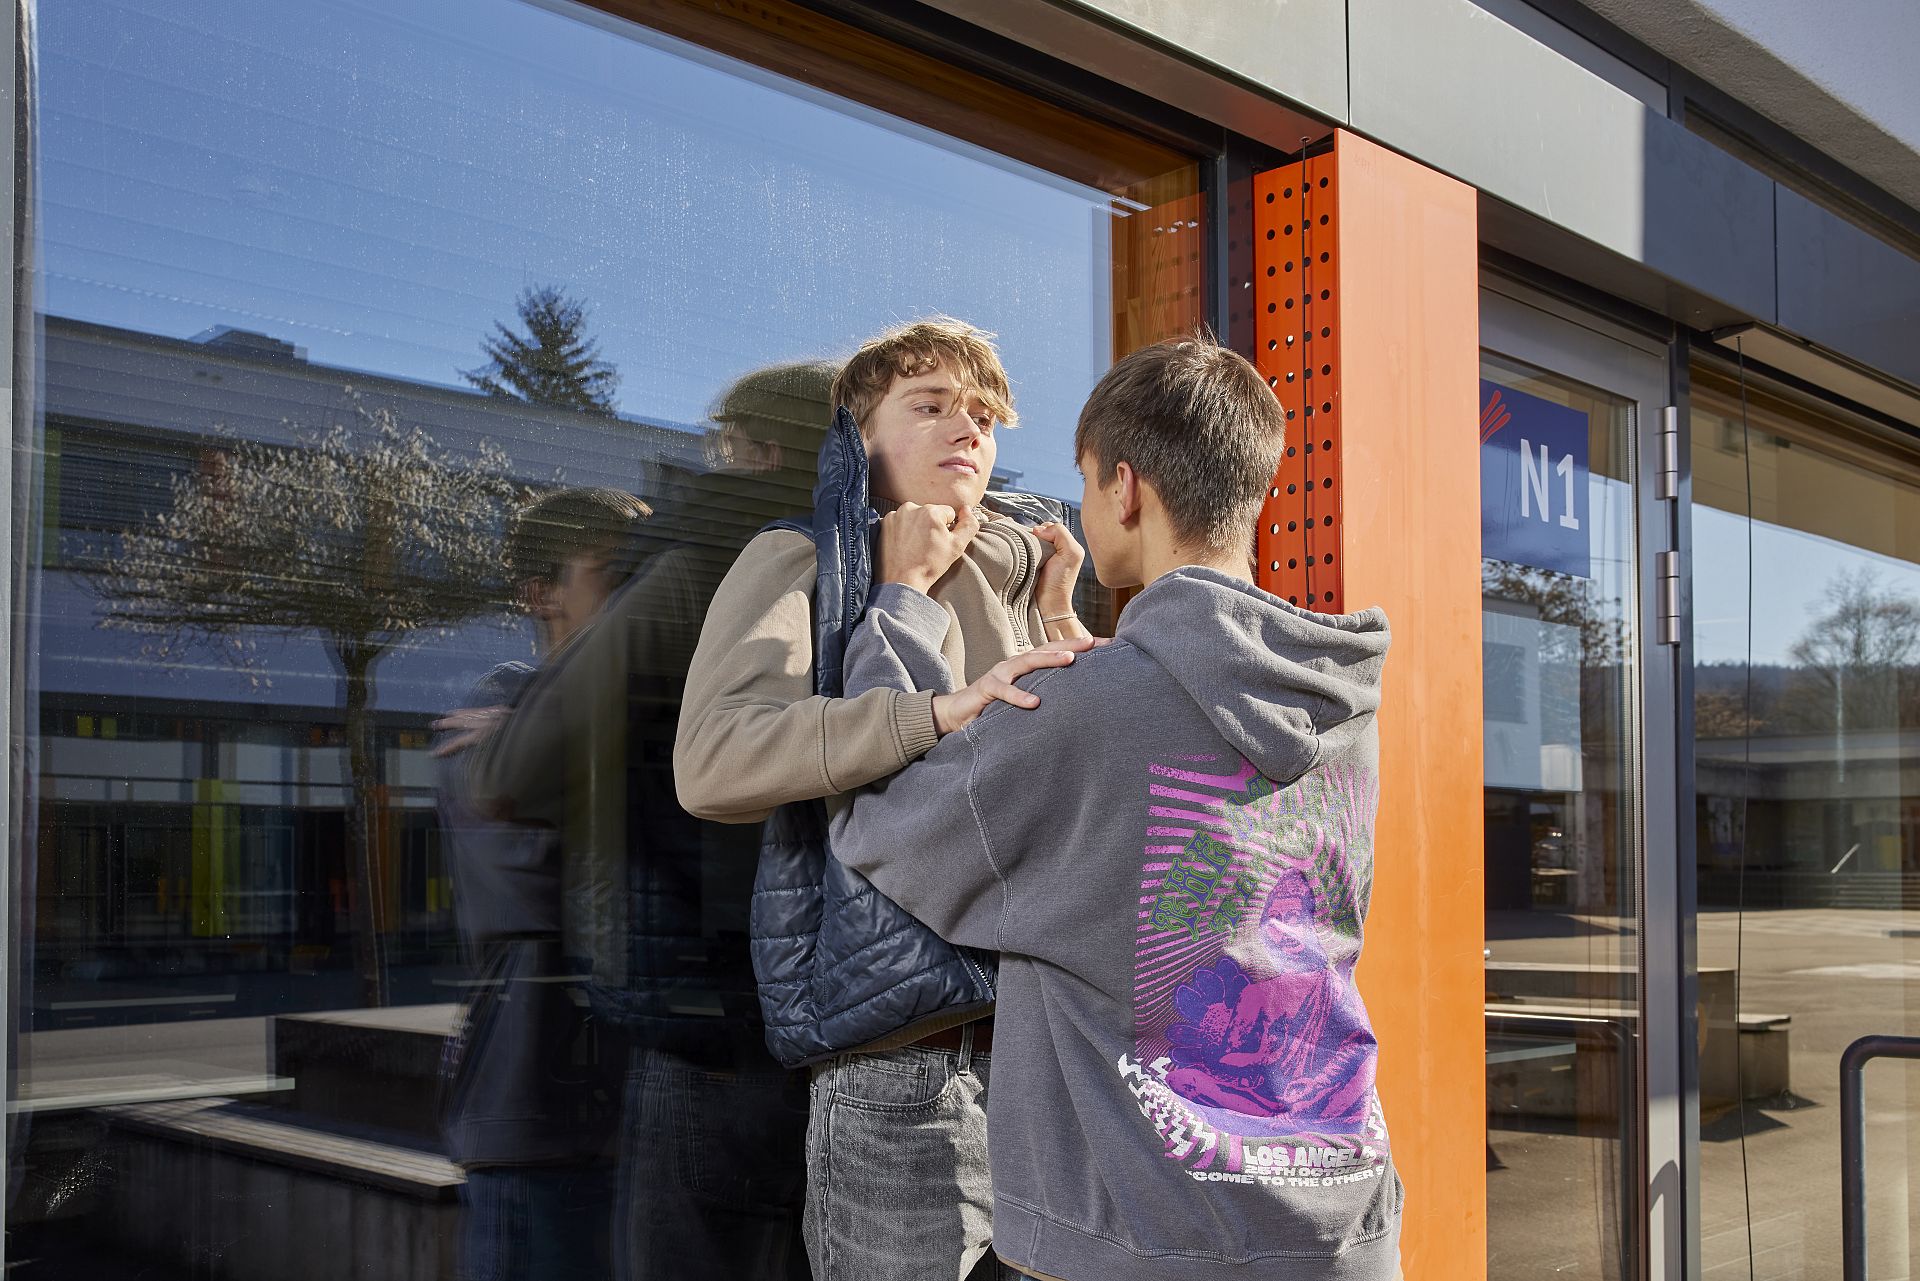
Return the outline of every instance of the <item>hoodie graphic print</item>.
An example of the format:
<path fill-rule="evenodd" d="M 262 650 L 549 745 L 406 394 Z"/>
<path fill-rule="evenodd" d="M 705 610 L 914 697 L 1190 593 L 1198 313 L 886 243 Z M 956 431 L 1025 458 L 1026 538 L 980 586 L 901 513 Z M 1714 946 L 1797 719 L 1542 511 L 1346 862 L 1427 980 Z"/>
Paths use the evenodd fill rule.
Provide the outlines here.
<path fill-rule="evenodd" d="M 1148 766 L 1134 977 L 1134 1051 L 1117 1065 L 1166 1154 L 1196 1180 L 1310 1188 L 1381 1178 L 1390 1164 L 1387 1134 L 1375 1091 L 1377 1044 L 1353 977 L 1371 885 L 1377 780 L 1371 772 L 1352 765 L 1317 766 L 1284 790 L 1243 758 L 1204 756 L 1163 759 Z"/>

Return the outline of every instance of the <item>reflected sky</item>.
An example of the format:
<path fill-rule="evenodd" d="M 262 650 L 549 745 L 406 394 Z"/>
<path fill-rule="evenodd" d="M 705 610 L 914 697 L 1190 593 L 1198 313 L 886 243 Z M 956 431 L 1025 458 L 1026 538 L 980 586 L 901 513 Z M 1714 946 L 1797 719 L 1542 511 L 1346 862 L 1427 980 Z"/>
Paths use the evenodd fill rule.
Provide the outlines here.
<path fill-rule="evenodd" d="M 759 364 L 844 351 L 887 323 L 944 310 L 999 331 L 1027 428 L 1003 453 L 1029 489 L 1078 496 L 1068 441 L 1081 400 L 1111 359 L 1108 196 L 587 11 L 508 0 L 415 0 L 379 5 L 343 0 L 126 0 L 43 9 L 40 41 L 43 310 L 180 338 L 223 324 L 261 331 L 304 347 L 312 361 L 450 385 L 481 362 L 479 341 L 525 286 L 558 282 L 588 303 L 603 356 L 620 370 L 623 414 L 697 422 L 729 379 Z"/>
<path fill-rule="evenodd" d="M 1868 570 L 1876 574 L 1880 588 L 1920 601 L 1920 567 L 1898 558 L 1805 532 L 1757 520 L 1753 525 L 1754 596 L 1752 606 L 1752 661 L 1757 665 L 1795 665 L 1790 648 L 1831 607 L 1826 590 L 1842 573 Z M 1693 574 L 1695 662 L 1702 663 L 1746 663 L 1748 602 L 1746 517 L 1697 504 L 1692 509 L 1695 566 Z"/>

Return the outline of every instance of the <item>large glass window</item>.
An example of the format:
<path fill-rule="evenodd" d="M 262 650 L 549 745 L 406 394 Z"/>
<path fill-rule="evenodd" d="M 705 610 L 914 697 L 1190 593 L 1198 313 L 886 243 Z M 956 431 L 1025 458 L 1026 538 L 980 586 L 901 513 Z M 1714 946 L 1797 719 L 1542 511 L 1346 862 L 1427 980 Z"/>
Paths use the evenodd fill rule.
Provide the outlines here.
<path fill-rule="evenodd" d="M 40 7 L 22 170 L 32 329 L 18 335 L 29 406 L 14 443 L 30 506 L 13 514 L 21 577 L 14 858 L 12 1162 L 24 1174 L 8 1214 L 10 1253 L 52 1276 L 451 1276 L 463 1174 L 440 1133 L 446 1061 L 461 1053 L 481 975 L 461 928 L 475 885 L 452 856 L 431 725 L 505 663 L 542 657 L 503 554 L 517 509 L 558 489 L 606 486 L 642 500 L 720 567 L 764 523 L 806 510 L 831 364 L 876 330 L 934 312 L 996 331 L 1024 426 L 1003 436 L 991 488 L 1070 499 L 1080 492 L 1070 441 L 1080 401 L 1118 353 L 1201 321 L 1199 167 L 1189 158 L 791 6 L 625 5 L 652 26 L 556 0 L 82 0 Z M 689 889 L 693 923 L 673 937 L 677 1013 L 752 999 L 743 943 L 753 847 L 714 848 Z M 569 1023 L 556 1037 L 576 1082 L 614 1066 Z M 798 1150 L 758 1150 L 738 1149 L 760 1178 L 797 1178 Z M 671 733 L 629 745 L 660 786 Z M 1112 602 L 1088 587 L 1081 612 L 1100 631 Z M 604 1214 L 564 1230 L 608 1237 Z"/>
<path fill-rule="evenodd" d="M 1700 1096 L 1703 1269 L 1708 1277 L 1825 1278 L 1841 1275 L 1839 1056 L 1852 1040 L 1868 1034 L 1914 1035 L 1920 935 L 1920 777 L 1920 459 L 1912 445 L 1761 382 L 1742 387 L 1736 371 L 1700 366 L 1693 371 L 1694 710 L 1699 953 L 1704 1052 Z M 1867 1206 L 1872 1276 L 1907 1275 L 1920 1215 L 1913 1074 L 1892 1062 L 1868 1070 Z"/>

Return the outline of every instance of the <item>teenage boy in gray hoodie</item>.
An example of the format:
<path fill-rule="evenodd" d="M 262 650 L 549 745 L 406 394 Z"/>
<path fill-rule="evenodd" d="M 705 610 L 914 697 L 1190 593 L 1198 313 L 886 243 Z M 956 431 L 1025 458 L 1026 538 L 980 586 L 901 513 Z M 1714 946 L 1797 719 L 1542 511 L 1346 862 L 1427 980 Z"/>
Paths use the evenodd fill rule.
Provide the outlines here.
<path fill-rule="evenodd" d="M 833 852 L 950 941 L 1003 953 L 990 1124 L 994 1243 L 1000 1258 L 1030 1275 L 1067 1281 L 1388 1281 L 1396 1275 L 1402 1193 L 1375 1087 L 1377 1044 L 1353 978 L 1372 884 L 1380 682 L 1389 629 L 1379 610 L 1332 617 L 1294 607 L 1249 582 L 1248 541 L 1282 449 L 1284 414 L 1258 373 L 1239 355 L 1199 338 L 1158 344 L 1122 359 L 1094 390 L 1076 429 L 1087 546 L 1103 585 L 1146 588 L 1126 609 L 1113 642 L 1029 677 L 915 763 L 863 793 L 835 821 Z M 951 689 L 937 657 L 946 612 L 909 586 L 881 585 L 846 655 L 848 695 L 886 681 Z"/>

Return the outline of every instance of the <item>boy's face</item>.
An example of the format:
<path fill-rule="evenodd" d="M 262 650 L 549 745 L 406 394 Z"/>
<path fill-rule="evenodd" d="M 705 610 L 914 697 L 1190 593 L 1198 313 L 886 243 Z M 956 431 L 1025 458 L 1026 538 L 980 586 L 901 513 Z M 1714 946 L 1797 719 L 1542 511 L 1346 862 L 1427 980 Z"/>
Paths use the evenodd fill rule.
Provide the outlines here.
<path fill-rule="evenodd" d="M 1130 469 L 1116 469 L 1115 478 L 1103 485 L 1099 478 L 1100 464 L 1091 454 L 1082 454 L 1076 462 L 1084 478 L 1081 513 L 1084 541 L 1098 581 L 1104 586 L 1115 589 L 1139 586 L 1141 582 L 1136 519 L 1133 529 L 1125 522 L 1129 514 L 1126 480 Z"/>
<path fill-rule="evenodd" d="M 919 374 L 896 376 L 886 395 L 870 414 L 863 433 L 869 455 L 873 493 L 894 503 L 939 504 L 957 508 L 978 506 L 986 490 L 997 453 L 993 416 L 978 396 L 964 394 L 956 376 L 944 363 Z"/>
<path fill-rule="evenodd" d="M 557 650 L 581 630 L 609 600 L 617 584 L 611 567 L 616 549 L 609 547 L 575 554 L 562 563 L 558 580 L 533 580 L 526 587 L 530 607 L 538 622 L 549 650 Z"/>

